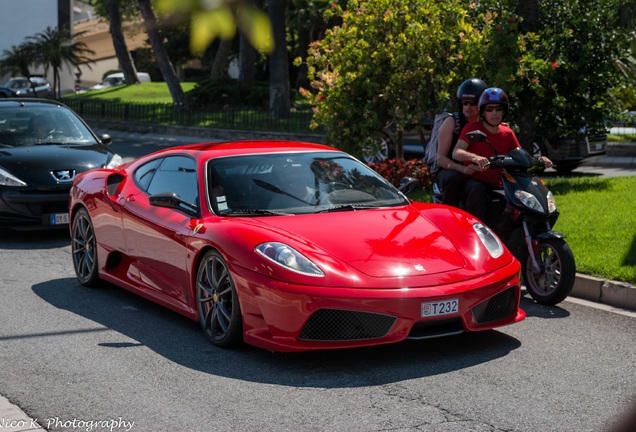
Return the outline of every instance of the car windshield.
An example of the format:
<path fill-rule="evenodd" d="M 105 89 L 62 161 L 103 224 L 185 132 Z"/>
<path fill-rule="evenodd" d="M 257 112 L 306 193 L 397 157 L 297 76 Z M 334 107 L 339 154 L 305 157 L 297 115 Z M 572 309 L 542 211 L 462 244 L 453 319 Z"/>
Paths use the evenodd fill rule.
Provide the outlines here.
<path fill-rule="evenodd" d="M 213 211 L 218 214 L 234 216 L 294 214 L 356 210 L 370 208 L 404 205 L 409 201 L 394 187 L 364 164 L 346 154 L 338 152 L 300 152 L 294 153 L 261 154 L 220 158 L 209 161 L 207 166 L 208 198 Z"/>
<path fill-rule="evenodd" d="M 70 144 L 96 144 L 96 139 L 87 128 L 72 111 L 60 106 L 44 104 L 40 106 L 18 104 L 0 107 L 0 147 L 22 147 L 35 145 Z"/>
<path fill-rule="evenodd" d="M 29 80 L 25 79 L 12 79 L 7 82 L 4 86 L 13 90 L 18 90 L 26 88 L 30 86 Z"/>

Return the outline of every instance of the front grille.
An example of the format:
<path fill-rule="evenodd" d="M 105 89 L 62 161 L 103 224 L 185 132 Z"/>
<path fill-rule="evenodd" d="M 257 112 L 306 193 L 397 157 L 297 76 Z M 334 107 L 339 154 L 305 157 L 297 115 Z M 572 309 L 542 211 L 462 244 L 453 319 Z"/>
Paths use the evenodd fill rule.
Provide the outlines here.
<path fill-rule="evenodd" d="M 371 339 L 385 337 L 397 319 L 393 316 L 367 312 L 333 309 L 320 309 L 311 316 L 305 325 L 299 336 L 299 340 L 320 341 L 342 341 Z"/>
<path fill-rule="evenodd" d="M 510 287 L 510 288 L 475 306 L 472 310 L 474 321 L 478 324 L 484 324 L 502 319 L 516 313 L 517 309 L 516 297 L 517 287 Z"/>
<path fill-rule="evenodd" d="M 439 337 L 453 335 L 461 333 L 465 330 L 464 329 L 461 318 L 452 318 L 448 319 L 431 320 L 415 323 L 412 328 L 407 338 L 408 339 L 423 339 Z"/>

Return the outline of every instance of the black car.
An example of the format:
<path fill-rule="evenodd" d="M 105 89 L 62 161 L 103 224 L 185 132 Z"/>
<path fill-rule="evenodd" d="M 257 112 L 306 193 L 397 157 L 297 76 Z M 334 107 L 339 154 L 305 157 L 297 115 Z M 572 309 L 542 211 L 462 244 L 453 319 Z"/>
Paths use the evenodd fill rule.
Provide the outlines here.
<path fill-rule="evenodd" d="M 66 227 L 68 223 L 68 211 L 69 191 L 74 177 L 79 173 L 93 168 L 119 165 L 122 161 L 120 156 L 112 153 L 107 145 L 112 141 L 108 135 L 98 137 L 78 115 L 60 102 L 44 99 L 18 98 L 0 99 L 0 226 L 18 229 L 30 229 L 46 227 Z"/>
<path fill-rule="evenodd" d="M 13 97 L 17 96 L 15 92 L 15 91 L 6 87 L 0 87 L 0 98 L 6 98 Z"/>

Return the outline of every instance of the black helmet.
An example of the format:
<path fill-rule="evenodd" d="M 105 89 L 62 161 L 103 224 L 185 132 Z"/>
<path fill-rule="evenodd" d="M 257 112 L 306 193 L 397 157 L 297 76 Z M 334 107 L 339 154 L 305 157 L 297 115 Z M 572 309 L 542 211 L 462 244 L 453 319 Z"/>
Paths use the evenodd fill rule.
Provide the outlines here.
<path fill-rule="evenodd" d="M 458 88 L 456 97 L 458 101 L 469 100 L 475 103 L 479 101 L 480 96 L 484 90 L 488 87 L 486 83 L 482 80 L 478 78 L 471 78 L 464 81 Z"/>
<path fill-rule="evenodd" d="M 503 106 L 504 110 L 504 114 L 508 114 L 509 101 L 508 97 L 504 91 L 499 88 L 493 87 L 491 88 L 487 88 L 481 95 L 479 99 L 479 110 L 480 116 L 483 115 L 483 111 L 486 104 L 499 104 Z"/>

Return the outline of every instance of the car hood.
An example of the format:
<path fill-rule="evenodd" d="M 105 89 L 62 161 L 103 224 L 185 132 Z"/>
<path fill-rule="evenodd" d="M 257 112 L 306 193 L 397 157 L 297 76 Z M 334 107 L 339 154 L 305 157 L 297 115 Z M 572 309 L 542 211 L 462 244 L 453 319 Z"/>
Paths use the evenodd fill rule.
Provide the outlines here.
<path fill-rule="evenodd" d="M 360 211 L 288 217 L 278 217 L 263 219 L 265 223 L 307 245 L 311 249 L 315 248 L 325 252 L 365 274 L 373 277 L 420 276 L 448 272 L 464 267 L 466 263 L 462 254 L 450 238 L 420 212 L 410 207 L 367 210 Z"/>
<path fill-rule="evenodd" d="M 0 148 L 0 167 L 27 183 L 31 187 L 48 186 L 68 183 L 69 187 L 74 176 L 79 173 L 93 168 L 105 166 L 113 155 L 106 146 L 99 144 L 92 145 L 41 145 L 25 147 Z"/>

